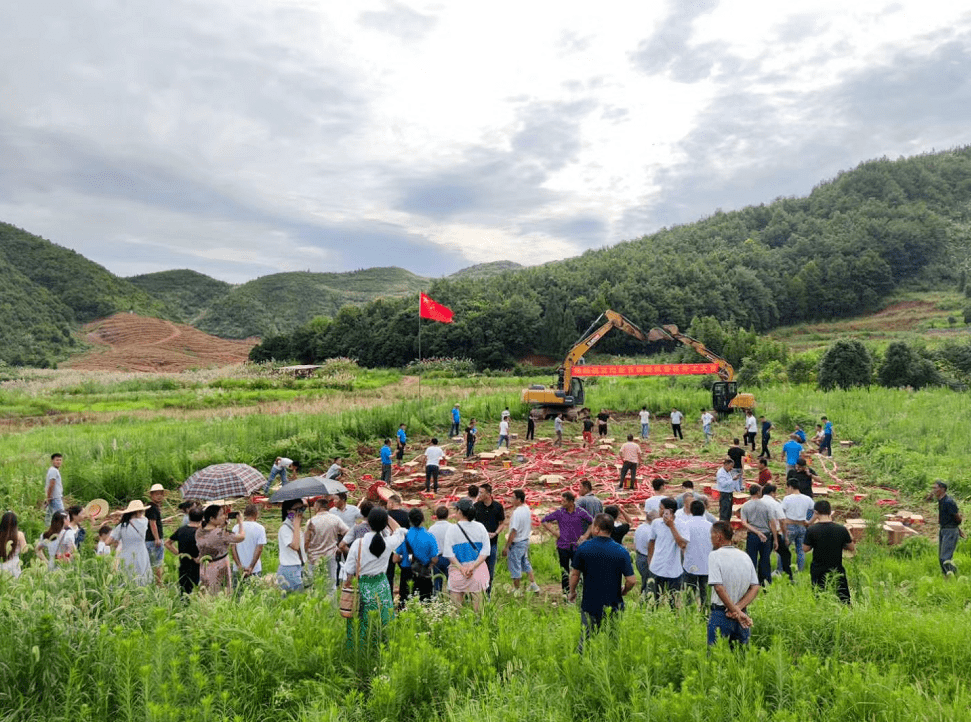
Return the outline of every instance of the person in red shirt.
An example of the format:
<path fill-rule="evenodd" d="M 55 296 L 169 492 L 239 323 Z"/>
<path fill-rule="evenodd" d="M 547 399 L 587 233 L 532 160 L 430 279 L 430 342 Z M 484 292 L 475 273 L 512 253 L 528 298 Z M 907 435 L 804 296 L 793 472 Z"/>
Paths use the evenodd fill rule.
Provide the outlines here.
<path fill-rule="evenodd" d="M 764 458 L 759 458 L 759 472 L 758 481 L 759 485 L 764 486 L 773 480 L 773 476 L 768 466 L 768 459 Z"/>

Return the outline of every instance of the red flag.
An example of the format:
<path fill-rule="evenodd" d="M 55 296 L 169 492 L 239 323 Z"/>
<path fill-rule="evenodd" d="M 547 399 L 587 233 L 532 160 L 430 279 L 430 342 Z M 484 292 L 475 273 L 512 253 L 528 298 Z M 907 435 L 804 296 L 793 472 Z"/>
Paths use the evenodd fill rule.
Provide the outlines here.
<path fill-rule="evenodd" d="M 420 293 L 420 317 L 444 323 L 452 323 L 453 319 L 453 313 L 451 309 L 434 301 L 423 293 Z"/>

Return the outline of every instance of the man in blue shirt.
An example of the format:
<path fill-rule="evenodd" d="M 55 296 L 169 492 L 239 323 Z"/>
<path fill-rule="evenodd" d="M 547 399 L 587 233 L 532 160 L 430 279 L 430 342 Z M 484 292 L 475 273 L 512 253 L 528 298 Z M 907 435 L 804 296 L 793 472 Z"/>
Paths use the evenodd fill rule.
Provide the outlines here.
<path fill-rule="evenodd" d="M 769 444 L 771 436 L 771 430 L 773 426 L 772 422 L 762 415 L 759 419 L 761 430 L 761 445 L 760 458 L 772 458 L 769 449 Z"/>
<path fill-rule="evenodd" d="M 389 485 L 391 483 L 392 467 L 392 459 L 391 440 L 388 438 L 384 440 L 384 444 L 380 451 L 380 455 L 382 467 L 382 480 Z"/>
<path fill-rule="evenodd" d="M 793 433 L 799 443 L 805 444 L 807 440 L 806 434 L 802 428 L 801 425 L 797 424 Z"/>
<path fill-rule="evenodd" d="M 576 589 L 582 574 L 584 582 L 581 615 L 582 630 L 577 652 L 582 654 L 584 642 L 591 632 L 599 630 L 605 616 L 621 611 L 624 607 L 623 598 L 636 584 L 630 554 L 627 549 L 610 538 L 614 528 L 614 520 L 608 514 L 598 514 L 591 527 L 593 536 L 586 542 L 578 547 L 574 554 L 569 582 L 569 601 L 576 600 Z"/>
<path fill-rule="evenodd" d="M 401 556 L 401 567 L 411 569 L 411 575 L 403 574 L 399 588 L 399 605 L 403 605 L 407 599 L 416 590 L 421 601 L 431 600 L 433 588 L 433 567 L 437 564 L 439 552 L 437 541 L 431 533 L 423 527 L 424 515 L 420 509 L 415 508 L 408 512 L 410 527 L 403 542 L 395 552 Z M 414 586 L 409 590 L 408 581 Z"/>
<path fill-rule="evenodd" d="M 452 426 L 451 424 L 450 436 L 453 437 L 457 436 L 460 432 L 460 424 L 461 420 L 460 409 L 460 405 L 456 402 L 451 412 Z"/>
<path fill-rule="evenodd" d="M 397 432 L 397 447 L 396 458 L 399 463 L 402 462 L 407 439 L 405 431 L 407 424 L 401 423 Z"/>
<path fill-rule="evenodd" d="M 803 446 L 799 443 L 798 438 L 794 433 L 787 442 L 783 445 L 783 454 L 786 465 L 786 469 L 787 473 L 795 468 L 803 451 Z"/>
<path fill-rule="evenodd" d="M 823 423 L 823 438 L 820 444 L 819 449 L 820 454 L 826 453 L 828 457 L 832 457 L 832 448 L 833 424 L 828 420 L 826 416 L 822 416 L 821 420 Z"/>

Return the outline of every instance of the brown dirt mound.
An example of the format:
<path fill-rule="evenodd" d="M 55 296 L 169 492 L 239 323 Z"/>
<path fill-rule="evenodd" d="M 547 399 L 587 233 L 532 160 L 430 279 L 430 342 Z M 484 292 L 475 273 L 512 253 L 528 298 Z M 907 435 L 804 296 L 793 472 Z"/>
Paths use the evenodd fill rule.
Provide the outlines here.
<path fill-rule="evenodd" d="M 179 372 L 194 368 L 229 365 L 246 361 L 250 350 L 256 343 L 255 339 L 239 341 L 221 339 L 207 334 L 194 328 L 160 319 L 121 313 L 89 324 L 84 327 L 85 341 L 93 345 L 93 349 L 63 363 L 62 367 L 83 370 L 155 372 Z"/>

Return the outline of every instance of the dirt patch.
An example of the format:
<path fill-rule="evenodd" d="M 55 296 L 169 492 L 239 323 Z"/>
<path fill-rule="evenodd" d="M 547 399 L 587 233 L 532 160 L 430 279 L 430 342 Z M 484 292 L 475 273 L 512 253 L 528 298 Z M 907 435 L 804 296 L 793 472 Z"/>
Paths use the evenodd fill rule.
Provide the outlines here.
<path fill-rule="evenodd" d="M 256 339 L 237 341 L 217 338 L 189 326 L 177 324 L 161 319 L 121 313 L 84 326 L 85 341 L 95 347 L 61 364 L 64 368 L 100 371 L 168 372 L 175 373 L 191 369 L 242 363 L 247 360 L 250 349 L 257 343 Z"/>

